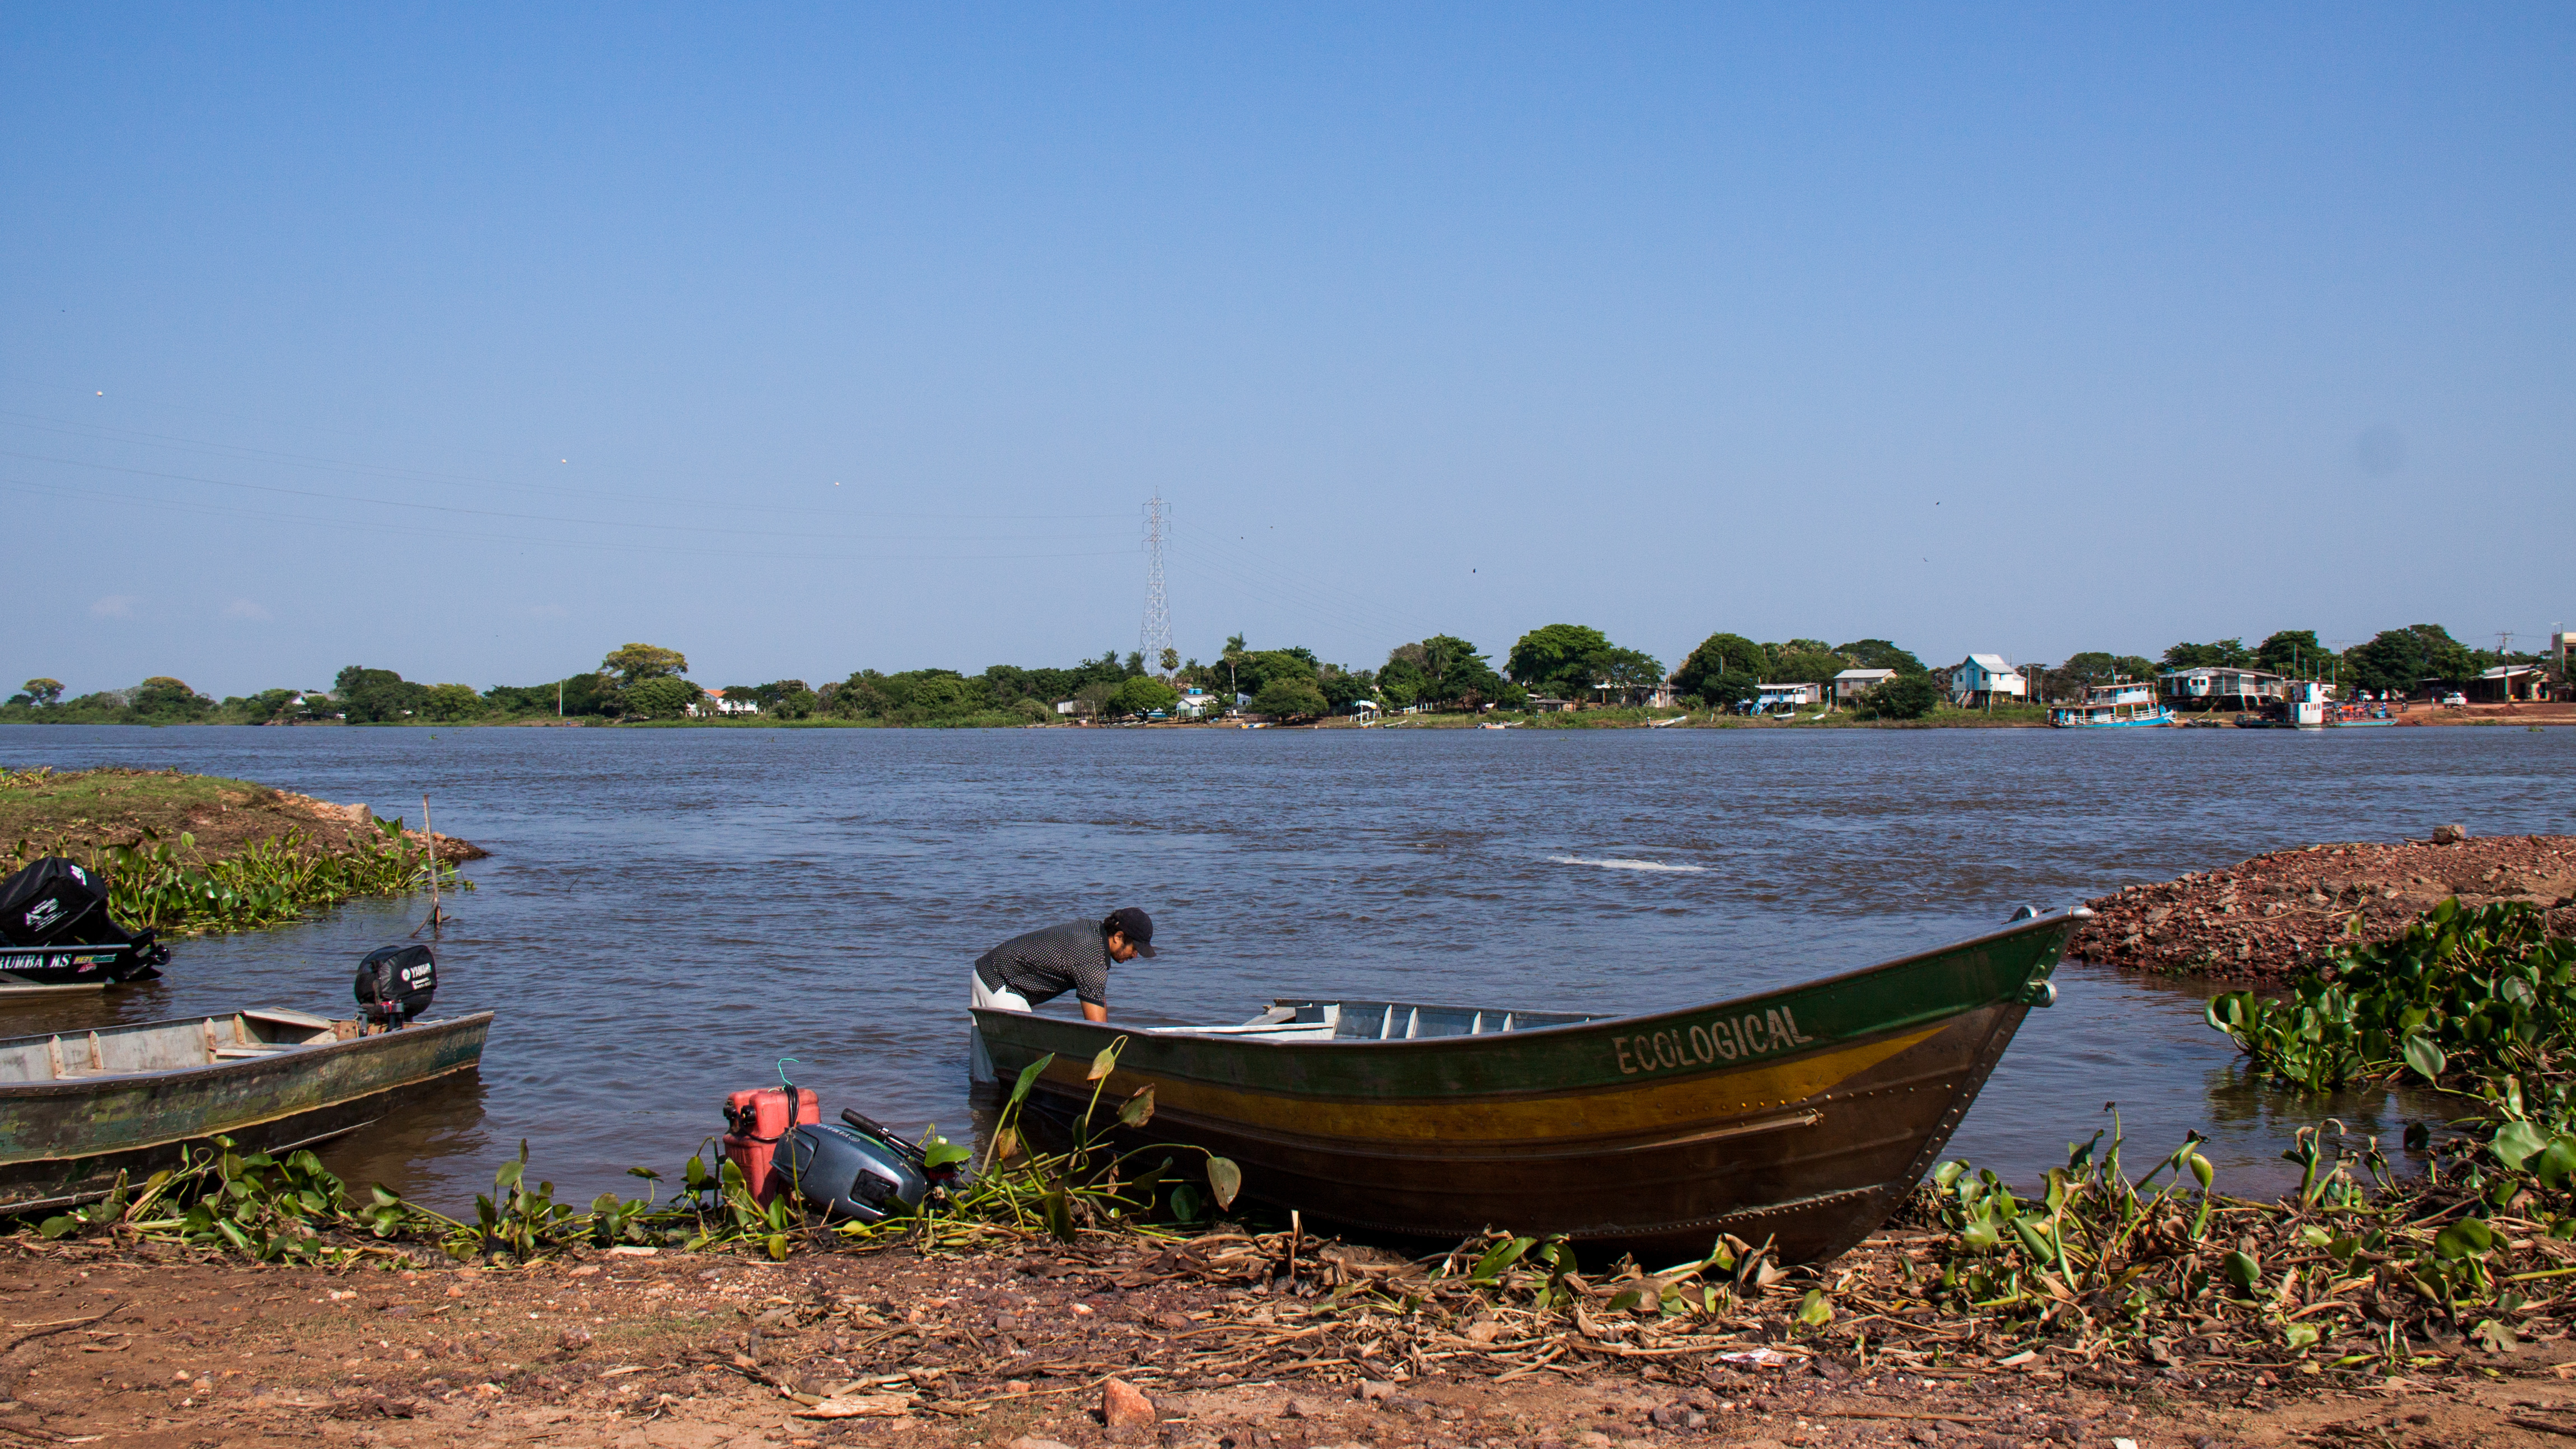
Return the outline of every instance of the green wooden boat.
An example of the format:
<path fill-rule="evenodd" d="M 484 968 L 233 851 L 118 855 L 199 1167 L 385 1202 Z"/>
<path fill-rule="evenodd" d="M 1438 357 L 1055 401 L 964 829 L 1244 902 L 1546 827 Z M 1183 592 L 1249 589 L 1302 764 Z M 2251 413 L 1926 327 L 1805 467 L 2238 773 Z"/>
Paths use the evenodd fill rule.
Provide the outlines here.
<path fill-rule="evenodd" d="M 0 1040 L 0 1213 L 26 1212 L 87 1201 L 109 1192 L 121 1171 L 134 1181 L 178 1162 L 184 1148 L 221 1133 L 246 1149 L 281 1151 L 345 1134 L 383 1116 L 392 1093 L 477 1066 L 493 1017 L 486 1012 L 368 1035 L 357 1024 L 286 1010 L 252 1011 Z"/>
<path fill-rule="evenodd" d="M 1152 1083 L 1157 1105 L 1146 1138 L 1200 1145 L 1241 1165 L 1246 1196 L 1348 1229 L 1449 1242 L 1493 1228 L 1534 1235 L 1565 1234 L 1589 1248 L 1672 1262 L 1705 1254 L 1722 1232 L 1775 1247 L 1789 1262 L 1829 1259 L 1873 1231 L 1931 1167 L 2030 1008 L 2054 1001 L 2050 976 L 2086 910 L 2020 917 L 2004 930 L 1845 975 L 1688 1010 L 1622 1019 L 1494 1007 L 1284 999 L 1238 1026 L 1137 1029 L 1034 1014 L 976 1009 L 974 1017 L 1003 1079 L 1053 1053 L 1032 1091 L 1042 1110 L 1069 1116 L 1091 1096 L 1085 1074 L 1099 1049 L 1127 1038 L 1103 1099 L 1112 1104 Z"/>

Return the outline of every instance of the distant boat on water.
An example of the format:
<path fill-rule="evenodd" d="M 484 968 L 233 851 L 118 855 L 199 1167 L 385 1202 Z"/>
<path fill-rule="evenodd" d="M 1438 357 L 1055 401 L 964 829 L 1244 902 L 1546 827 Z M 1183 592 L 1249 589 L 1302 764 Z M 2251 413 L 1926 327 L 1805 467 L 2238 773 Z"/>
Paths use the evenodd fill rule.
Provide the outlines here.
<path fill-rule="evenodd" d="M 2153 684 L 2124 681 L 2088 687 L 2082 703 L 2053 707 L 2049 721 L 2054 728 L 2116 728 L 2159 727 L 2173 724 L 2173 713 L 2156 699 Z"/>

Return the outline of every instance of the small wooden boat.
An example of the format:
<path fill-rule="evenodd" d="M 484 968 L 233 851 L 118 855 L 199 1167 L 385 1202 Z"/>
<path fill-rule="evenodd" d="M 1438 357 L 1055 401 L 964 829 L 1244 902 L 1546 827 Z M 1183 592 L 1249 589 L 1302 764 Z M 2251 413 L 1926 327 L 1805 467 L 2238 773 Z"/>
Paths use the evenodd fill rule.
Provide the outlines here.
<path fill-rule="evenodd" d="M 369 1035 L 355 1022 L 271 1009 L 0 1040 L 0 1212 L 23 1212 L 77 1203 L 104 1195 L 122 1170 L 135 1181 L 178 1162 L 183 1148 L 222 1133 L 246 1149 L 281 1151 L 345 1134 L 382 1117 L 394 1092 L 477 1066 L 493 1016 L 486 1012 Z"/>
<path fill-rule="evenodd" d="M 1003 1080 L 1053 1053 L 1032 1094 L 1051 1117 L 1081 1111 L 1095 1054 L 1123 1035 L 1127 1040 L 1103 1095 L 1104 1111 L 1151 1083 L 1157 1108 L 1140 1139 L 1193 1144 L 1236 1161 L 1246 1196 L 1350 1229 L 1449 1242 L 1494 1228 L 1530 1235 L 1566 1234 L 1584 1247 L 1666 1263 L 1702 1256 L 1727 1232 L 1798 1262 L 1833 1257 L 1876 1228 L 1931 1167 L 2029 1010 L 2055 1000 L 2050 976 L 2086 910 L 2020 917 L 2004 930 L 1846 975 L 1687 1010 L 1621 1020 L 1547 1011 L 1285 998 L 1242 1026 L 1142 1029 L 981 1008 L 972 1014 Z"/>

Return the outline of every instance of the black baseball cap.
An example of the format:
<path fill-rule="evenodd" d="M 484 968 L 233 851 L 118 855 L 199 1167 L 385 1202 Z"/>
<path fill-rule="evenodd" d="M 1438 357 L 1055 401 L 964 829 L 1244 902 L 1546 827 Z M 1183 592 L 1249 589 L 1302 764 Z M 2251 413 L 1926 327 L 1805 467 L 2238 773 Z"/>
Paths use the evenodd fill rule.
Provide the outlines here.
<path fill-rule="evenodd" d="M 1113 911 L 1103 922 L 1103 931 L 1121 933 L 1140 955 L 1151 959 L 1157 954 L 1151 943 L 1153 924 L 1149 915 L 1141 909 L 1129 907 Z"/>

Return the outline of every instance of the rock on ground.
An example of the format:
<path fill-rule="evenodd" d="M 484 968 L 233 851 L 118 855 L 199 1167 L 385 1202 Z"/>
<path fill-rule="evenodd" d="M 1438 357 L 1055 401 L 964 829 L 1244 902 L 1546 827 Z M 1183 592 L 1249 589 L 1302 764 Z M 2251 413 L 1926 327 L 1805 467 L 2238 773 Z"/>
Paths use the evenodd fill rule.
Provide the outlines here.
<path fill-rule="evenodd" d="M 2576 836 L 2468 837 L 2446 845 L 2423 841 L 2319 845 L 2261 855 L 2235 866 L 2152 885 L 2134 885 L 2085 903 L 2098 915 L 2070 942 L 2069 957 L 2165 973 L 2260 981 L 2286 979 L 2345 941 L 2373 942 L 2393 938 L 2430 906 L 2455 895 L 2468 907 L 2500 900 L 2523 901 L 2550 910 L 2553 931 L 2576 936 Z"/>

